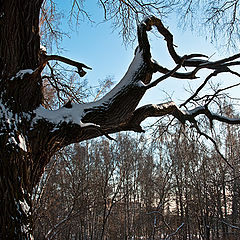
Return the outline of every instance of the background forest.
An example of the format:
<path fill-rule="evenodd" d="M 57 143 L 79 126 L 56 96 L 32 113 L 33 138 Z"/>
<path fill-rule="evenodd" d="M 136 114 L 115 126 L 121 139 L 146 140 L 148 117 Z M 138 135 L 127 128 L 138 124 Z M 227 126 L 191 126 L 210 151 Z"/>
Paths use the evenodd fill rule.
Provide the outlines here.
<path fill-rule="evenodd" d="M 159 120 L 158 125 L 152 133 L 143 135 L 119 134 L 115 136 L 116 141 L 110 141 L 105 138 L 100 138 L 71 146 L 61 151 L 52 159 L 35 191 L 34 198 L 34 208 L 35 224 L 34 238 L 39 239 L 182 239 L 240 239 L 240 191 L 239 187 L 240 153 L 240 132 L 238 127 L 221 124 L 215 128 L 215 139 L 218 144 L 219 149 L 213 147 L 193 129 L 186 128 L 176 122 L 166 128 L 165 120 Z M 233 110 L 231 106 L 225 104 L 224 108 L 227 114 L 233 116 Z M 220 150 L 224 156 L 219 155 Z"/>

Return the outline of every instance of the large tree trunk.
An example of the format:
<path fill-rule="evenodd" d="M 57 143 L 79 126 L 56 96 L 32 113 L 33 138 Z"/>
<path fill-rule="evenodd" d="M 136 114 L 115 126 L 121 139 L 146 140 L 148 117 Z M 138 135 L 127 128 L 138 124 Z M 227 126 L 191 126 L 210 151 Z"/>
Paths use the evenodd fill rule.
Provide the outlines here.
<path fill-rule="evenodd" d="M 31 201 L 32 185 L 30 176 L 31 170 L 31 161 L 26 154 L 22 153 L 17 154 L 12 148 L 7 149 L 1 149 L 1 180 L 0 184 L 1 190 L 1 204 L 0 209 L 1 211 L 0 222 L 2 230 L 1 235 L 2 233 L 1 239 L 22 239 L 29 238 L 31 233 L 32 228 L 31 211 Z"/>
<path fill-rule="evenodd" d="M 34 150 L 30 145 L 31 140 L 27 137 L 30 126 L 30 119 L 31 115 L 27 113 L 37 107 L 42 102 L 42 96 L 40 76 L 40 71 L 33 75 L 27 74 L 20 74 L 19 70 L 30 69 L 36 69 L 39 65 L 39 50 L 40 46 L 39 27 L 39 12 L 42 1 L 9 0 L 7 1 L 0 1 L 0 9 L 1 13 L 0 26 L 0 98 L 0 112 L 1 116 L 0 127 L 0 159 L 1 163 L 0 170 L 0 190 L 1 196 L 0 211 L 1 239 L 26 239 L 30 238 L 32 226 L 31 215 L 31 196 L 34 183 L 33 165 L 34 159 Z M 19 76 L 14 78 L 13 76 Z"/>

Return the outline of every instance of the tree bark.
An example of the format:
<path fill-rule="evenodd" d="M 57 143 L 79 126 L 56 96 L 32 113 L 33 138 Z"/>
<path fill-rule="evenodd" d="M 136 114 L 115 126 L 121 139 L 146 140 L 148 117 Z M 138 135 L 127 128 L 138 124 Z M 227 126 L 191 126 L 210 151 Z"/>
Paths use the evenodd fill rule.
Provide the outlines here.
<path fill-rule="evenodd" d="M 0 169 L 0 191 L 1 195 L 0 210 L 1 239 L 30 239 L 32 229 L 31 208 L 31 195 L 34 184 L 33 181 L 34 175 L 33 173 L 34 161 L 37 157 L 33 149 L 30 147 L 31 141 L 28 137 L 28 132 L 30 128 L 30 121 L 31 115 L 27 113 L 37 107 L 42 102 L 41 79 L 41 72 L 37 71 L 33 74 L 20 74 L 19 71 L 25 69 L 36 69 L 39 64 L 39 50 L 40 46 L 39 25 L 38 21 L 40 8 L 42 1 L 37 1 L 10 0 L 6 1 L 0 1 L 0 82 L 0 113 L 1 117 L 0 126 L 0 160 L 1 164 Z"/>

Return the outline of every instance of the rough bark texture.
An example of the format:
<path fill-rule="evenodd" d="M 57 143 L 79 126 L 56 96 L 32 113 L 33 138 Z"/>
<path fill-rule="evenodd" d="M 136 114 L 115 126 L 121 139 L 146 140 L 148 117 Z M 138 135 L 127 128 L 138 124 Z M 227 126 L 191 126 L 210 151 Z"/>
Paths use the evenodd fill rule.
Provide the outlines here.
<path fill-rule="evenodd" d="M 177 78 L 194 79 L 198 71 L 203 68 L 213 69 L 215 75 L 222 71 L 227 71 L 227 64 L 239 57 L 239 55 L 213 63 L 201 59 L 205 55 L 197 54 L 181 57 L 175 52 L 171 33 L 163 26 L 160 20 L 155 17 L 146 18 L 138 27 L 138 44 L 133 61 L 126 74 L 116 87 L 97 102 L 79 105 L 71 104 L 56 111 L 49 111 L 40 107 L 43 100 L 41 72 L 48 61 L 55 59 L 75 66 L 82 77 L 85 73 L 84 68 L 89 68 L 85 65 L 57 56 L 48 56 L 40 51 L 40 44 L 38 20 L 42 0 L 27 1 L 19 0 L 0 0 L 0 112 L 1 116 L 0 125 L 0 171 L 1 175 L 0 184 L 0 192 L 1 196 L 0 211 L 1 239 L 31 239 L 32 224 L 31 215 L 31 196 L 33 188 L 39 180 L 52 155 L 59 149 L 72 143 L 125 130 L 140 132 L 144 131 L 139 124 L 146 118 L 152 116 L 160 116 L 171 114 L 182 122 L 188 121 L 195 123 L 195 117 L 200 114 L 206 114 L 211 122 L 216 119 L 230 123 L 239 123 L 239 120 L 234 120 L 223 118 L 210 112 L 207 107 L 197 109 L 193 111 L 183 112 L 173 103 L 146 106 L 136 109 L 139 102 L 146 91 L 168 77 L 172 76 Z M 156 26 L 158 30 L 165 38 L 169 52 L 177 65 L 172 71 L 161 66 L 151 59 L 150 48 L 146 32 L 151 30 L 152 26 Z M 178 73 L 177 71 L 182 65 L 195 68 L 189 73 Z M 158 71 L 165 75 L 152 82 L 152 74 Z M 73 116 L 78 115 L 77 119 Z"/>
<path fill-rule="evenodd" d="M 30 238 L 32 224 L 31 219 L 31 194 L 33 186 L 33 165 L 35 153 L 33 148 L 30 147 L 31 139 L 28 139 L 28 134 L 30 127 L 30 122 L 27 113 L 37 107 L 42 102 L 41 79 L 41 71 L 36 71 L 33 75 L 27 74 L 23 76 L 15 77 L 18 71 L 22 69 L 36 69 L 39 65 L 39 50 L 40 46 L 39 27 L 39 12 L 42 1 L 36 1 L 10 0 L 0 2 L 0 69 L 0 95 L 1 99 L 0 106 L 1 110 L 0 133 L 0 159 L 1 163 L 0 170 L 1 177 L 0 186 L 0 193 L 1 197 L 0 210 L 1 239 L 26 239 Z M 23 141 L 25 141 L 25 146 L 19 147 Z"/>

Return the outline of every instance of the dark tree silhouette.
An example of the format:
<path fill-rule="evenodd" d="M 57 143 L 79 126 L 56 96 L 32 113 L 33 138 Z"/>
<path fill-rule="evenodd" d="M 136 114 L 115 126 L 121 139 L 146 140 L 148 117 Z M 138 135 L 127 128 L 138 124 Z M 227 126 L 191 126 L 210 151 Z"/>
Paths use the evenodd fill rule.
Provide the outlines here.
<path fill-rule="evenodd" d="M 52 155 L 60 149 L 70 144 L 104 135 L 110 138 L 108 134 L 124 131 L 144 132 L 140 123 L 148 117 L 157 116 L 172 115 L 182 122 L 189 121 L 197 126 L 195 118 L 201 114 L 206 115 L 210 121 L 217 120 L 233 124 L 240 123 L 240 119 L 231 119 L 210 112 L 207 105 L 187 111 L 182 111 L 172 102 L 156 105 L 148 105 L 138 108 L 137 106 L 147 90 L 155 86 L 160 82 L 170 77 L 182 79 L 195 79 L 198 71 L 206 68 L 212 70 L 211 74 L 207 77 L 194 95 L 183 104 L 185 105 L 192 100 L 205 85 L 209 79 L 223 72 L 228 72 L 239 77 L 238 73 L 230 70 L 230 66 L 239 65 L 238 59 L 240 54 L 214 62 L 206 61 L 206 56 L 199 54 L 180 56 L 176 53 L 173 42 L 173 37 L 169 30 L 163 26 L 161 20 L 153 16 L 146 17 L 138 26 L 137 33 L 138 43 L 134 57 L 125 75 L 113 89 L 99 100 L 95 102 L 84 104 L 69 103 L 57 110 L 51 111 L 46 109 L 42 106 L 43 100 L 43 81 L 41 74 L 48 61 L 57 60 L 76 67 L 80 76 L 84 76 L 89 67 L 84 64 L 59 56 L 47 54 L 40 50 L 39 17 L 42 0 L 25 1 L 21 0 L 0 0 L 0 7 L 0 135 L 0 155 L 1 167 L 0 191 L 1 195 L 0 210 L 1 239 L 27 239 L 31 237 L 32 228 L 31 211 L 31 197 L 33 188 L 38 182 L 44 170 Z M 150 45 L 146 33 L 156 26 L 158 32 L 165 38 L 169 53 L 176 64 L 175 68 L 170 70 L 160 65 L 151 58 Z M 182 73 L 177 71 L 182 67 L 193 68 L 188 72 Z M 164 74 L 159 78 L 152 81 L 152 77 L 157 72 Z"/>

